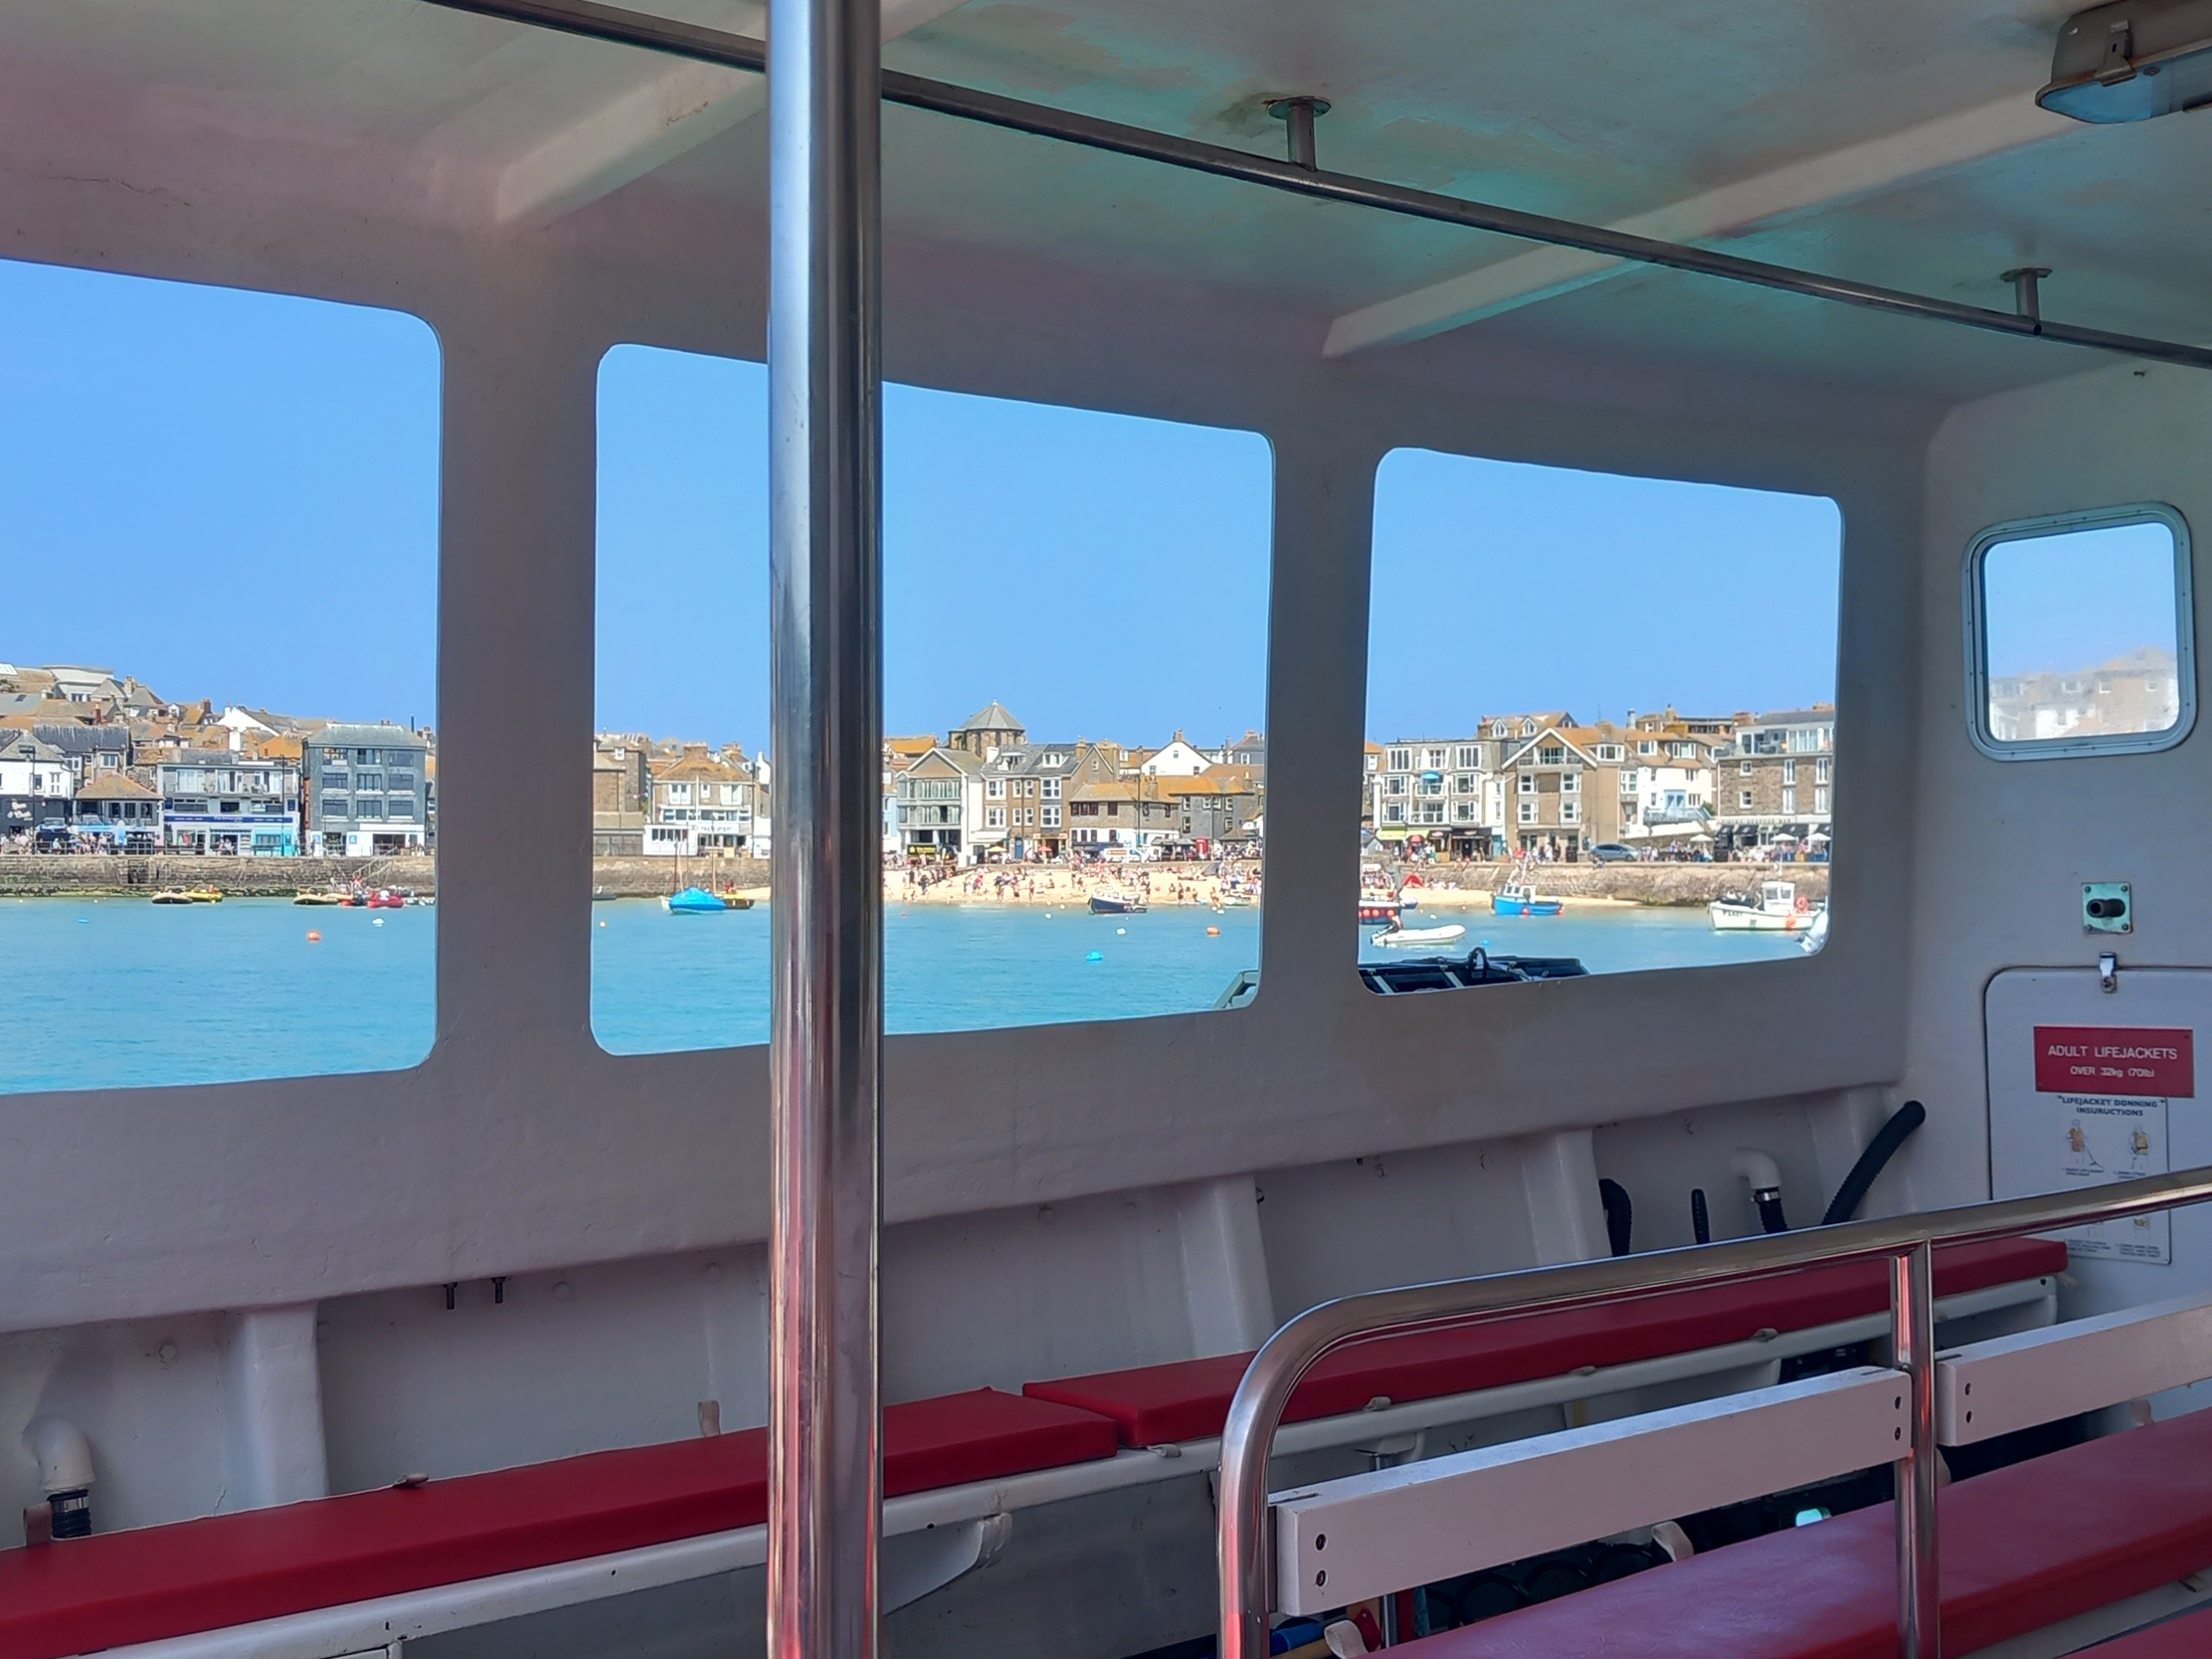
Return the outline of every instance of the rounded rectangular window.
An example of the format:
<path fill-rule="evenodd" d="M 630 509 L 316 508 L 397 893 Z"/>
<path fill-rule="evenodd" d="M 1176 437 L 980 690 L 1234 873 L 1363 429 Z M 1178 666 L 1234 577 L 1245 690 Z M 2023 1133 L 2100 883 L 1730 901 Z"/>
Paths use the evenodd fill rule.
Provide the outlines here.
<path fill-rule="evenodd" d="M 0 950 L 14 966 L 0 997 L 9 1041 L 0 1060 L 0 1091 L 223 1082 L 410 1067 L 428 1055 L 435 1033 L 436 650 L 441 355 L 430 326 L 409 314 L 331 301 L 0 261 L 0 539 L 10 575 L 0 628 Z"/>
<path fill-rule="evenodd" d="M 2000 524 L 1981 533 L 1969 549 L 1965 572 L 1967 694 L 1972 741 L 1985 754 L 2005 761 L 2165 750 L 2184 740 L 2194 722 L 2195 695 L 2189 540 L 2186 523 L 2175 509 L 2153 503 Z"/>
<path fill-rule="evenodd" d="M 1228 1001 L 1258 967 L 1266 767 L 1263 714 L 1272 454 L 1259 434 L 896 385 L 885 387 L 883 861 L 886 1029 L 940 1031 L 1206 1011 Z M 593 1032 L 610 1052 L 633 1053 L 765 1042 L 770 1016 L 768 854 L 780 825 L 769 721 L 767 375 L 763 365 L 625 344 L 600 367 L 597 684 L 594 752 Z"/>
<path fill-rule="evenodd" d="M 1831 854 L 1838 830 L 1835 685 L 1842 520 L 1832 499 L 1695 482 L 1614 475 L 1406 449 L 1385 456 L 1376 480 L 1358 958 L 1363 979 L 1377 993 L 1486 985 L 1516 979 L 1798 959 L 1825 943 Z"/>

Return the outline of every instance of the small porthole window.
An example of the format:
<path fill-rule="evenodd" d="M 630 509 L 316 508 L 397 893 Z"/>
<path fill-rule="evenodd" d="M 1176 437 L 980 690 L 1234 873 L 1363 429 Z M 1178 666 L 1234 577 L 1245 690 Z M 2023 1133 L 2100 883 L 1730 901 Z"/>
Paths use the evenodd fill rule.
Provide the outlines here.
<path fill-rule="evenodd" d="M 1970 547 L 1965 568 L 1965 611 L 1970 736 L 1981 752 L 1999 760 L 2038 759 L 2162 750 L 2182 742 L 2193 726 L 2196 705 L 2188 529 L 2179 513 L 2164 505 L 2137 505 L 2001 524 L 1983 532 Z"/>

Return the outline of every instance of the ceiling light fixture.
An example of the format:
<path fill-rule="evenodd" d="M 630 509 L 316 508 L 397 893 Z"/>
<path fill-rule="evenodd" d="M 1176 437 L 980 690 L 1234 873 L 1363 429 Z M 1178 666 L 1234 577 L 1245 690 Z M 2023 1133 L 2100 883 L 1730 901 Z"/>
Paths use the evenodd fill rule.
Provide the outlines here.
<path fill-rule="evenodd" d="M 2035 96 L 2040 107 L 2086 122 L 2105 124 L 2137 121 L 2212 103 L 2212 0 L 2117 0 L 2073 15 L 2061 26 L 2049 83 Z"/>

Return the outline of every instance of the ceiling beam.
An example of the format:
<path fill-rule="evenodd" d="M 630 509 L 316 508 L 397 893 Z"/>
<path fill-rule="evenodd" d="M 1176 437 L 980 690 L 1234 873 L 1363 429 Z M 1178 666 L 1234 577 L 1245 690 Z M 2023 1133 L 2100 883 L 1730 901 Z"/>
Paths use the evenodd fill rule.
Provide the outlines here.
<path fill-rule="evenodd" d="M 707 64 L 676 62 L 656 65 L 646 78 L 550 134 L 500 169 L 491 188 L 490 218 L 501 227 L 538 228 L 565 217 L 693 150 L 754 116 L 766 108 L 766 77 Z M 882 39 L 892 41 L 953 11 L 963 0 L 881 0 Z M 758 39 L 765 36 L 765 11 L 748 4 L 725 24 L 732 32 Z"/>
<path fill-rule="evenodd" d="M 1862 198 L 1943 169 L 2082 129 L 2079 123 L 2042 111 L 2027 92 L 1830 151 L 1622 220 L 1611 230 L 1684 244 L 1706 242 L 1804 212 Z M 1323 350 L 1330 357 L 1416 340 L 1591 285 L 1638 267 L 1629 262 L 1568 249 L 1539 248 L 1342 315 L 1331 324 Z"/>

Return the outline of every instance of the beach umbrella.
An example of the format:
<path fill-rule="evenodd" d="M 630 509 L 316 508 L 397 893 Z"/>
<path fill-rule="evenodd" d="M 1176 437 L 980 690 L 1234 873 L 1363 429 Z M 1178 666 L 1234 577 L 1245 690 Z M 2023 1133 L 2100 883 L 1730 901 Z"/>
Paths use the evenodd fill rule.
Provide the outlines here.
<path fill-rule="evenodd" d="M 1774 834 L 1770 839 L 1776 843 L 1782 843 L 1795 844 L 1799 838 L 1795 835 L 1786 831 L 1781 831 Z"/>
<path fill-rule="evenodd" d="M 1692 836 L 1691 840 L 1695 843 L 1701 843 L 1710 844 L 1714 841 L 1714 837 L 1708 833 L 1701 832 Z"/>
<path fill-rule="evenodd" d="M 1809 843 L 1826 844 L 1830 841 L 1830 837 L 1826 832 L 1815 831 L 1806 837 Z"/>

